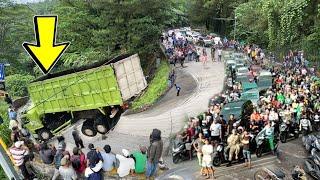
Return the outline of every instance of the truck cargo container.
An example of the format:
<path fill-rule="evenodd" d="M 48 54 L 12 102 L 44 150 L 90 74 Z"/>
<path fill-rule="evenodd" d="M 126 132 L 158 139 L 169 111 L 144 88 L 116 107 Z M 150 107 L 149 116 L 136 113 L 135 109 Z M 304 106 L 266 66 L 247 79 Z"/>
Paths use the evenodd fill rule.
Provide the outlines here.
<path fill-rule="evenodd" d="M 39 139 L 47 140 L 71 124 L 79 120 L 83 121 L 81 130 L 84 135 L 91 136 L 95 136 L 98 132 L 104 134 L 114 127 L 123 111 L 125 103 L 142 92 L 146 88 L 147 83 L 140 64 L 139 56 L 136 54 L 134 55 L 123 55 L 107 61 L 96 63 L 90 66 L 76 69 L 72 69 L 54 74 L 50 74 L 42 77 L 30 83 L 28 87 L 29 96 L 32 103 L 25 115 L 25 125 L 32 133 L 37 134 Z"/>

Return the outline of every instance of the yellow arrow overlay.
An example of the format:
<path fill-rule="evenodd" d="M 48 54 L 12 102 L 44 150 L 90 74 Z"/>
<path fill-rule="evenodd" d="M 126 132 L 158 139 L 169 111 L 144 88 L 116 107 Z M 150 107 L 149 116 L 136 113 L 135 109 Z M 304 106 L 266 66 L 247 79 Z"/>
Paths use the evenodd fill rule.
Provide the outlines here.
<path fill-rule="evenodd" d="M 34 16 L 34 26 L 35 36 L 37 43 L 33 44 L 25 42 L 22 45 L 27 52 L 32 58 L 42 71 L 45 74 L 49 73 L 64 52 L 71 43 L 67 42 L 56 44 L 56 32 L 58 16 Z"/>

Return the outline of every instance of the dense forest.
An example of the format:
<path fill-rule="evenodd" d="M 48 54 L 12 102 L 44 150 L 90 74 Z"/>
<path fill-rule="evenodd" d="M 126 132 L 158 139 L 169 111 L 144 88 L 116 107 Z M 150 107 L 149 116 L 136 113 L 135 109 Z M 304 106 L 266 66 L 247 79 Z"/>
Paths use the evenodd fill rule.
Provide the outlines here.
<path fill-rule="evenodd" d="M 203 26 L 207 29 L 233 38 L 234 34 L 237 40 L 243 40 L 248 43 L 254 43 L 259 45 L 264 48 L 274 52 L 281 58 L 287 50 L 304 50 L 308 60 L 319 61 L 320 51 L 320 0 L 230 0 L 192 0 L 188 7 L 188 18 L 192 25 Z"/>

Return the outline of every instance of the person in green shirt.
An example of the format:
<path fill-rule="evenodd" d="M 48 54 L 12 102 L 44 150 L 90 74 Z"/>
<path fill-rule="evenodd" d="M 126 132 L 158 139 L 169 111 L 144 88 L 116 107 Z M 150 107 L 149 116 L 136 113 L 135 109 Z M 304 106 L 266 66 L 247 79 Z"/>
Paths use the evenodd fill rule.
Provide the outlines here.
<path fill-rule="evenodd" d="M 133 153 L 132 156 L 135 162 L 135 173 L 140 174 L 140 173 L 144 173 L 145 171 L 147 158 L 146 154 L 147 148 L 145 146 L 141 146 L 139 147 L 140 151 L 139 153 L 138 151 Z"/>

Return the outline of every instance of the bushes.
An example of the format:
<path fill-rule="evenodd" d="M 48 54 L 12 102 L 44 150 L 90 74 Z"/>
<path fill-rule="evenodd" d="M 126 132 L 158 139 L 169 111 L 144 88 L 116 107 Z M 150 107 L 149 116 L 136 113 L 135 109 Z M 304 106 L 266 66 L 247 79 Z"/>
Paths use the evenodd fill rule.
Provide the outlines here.
<path fill-rule="evenodd" d="M 28 83 L 34 79 L 34 76 L 28 75 L 19 74 L 15 74 L 6 77 L 6 89 L 8 93 L 12 96 L 17 97 L 25 96 L 28 94 L 27 89 L 27 87 Z"/>
<path fill-rule="evenodd" d="M 4 122 L 0 126 L 0 136 L 7 145 L 10 145 L 10 133 L 11 133 L 9 129 L 9 123 L 8 110 L 8 106 L 5 102 L 1 101 L 0 102 L 0 115 Z"/>
<path fill-rule="evenodd" d="M 132 103 L 132 108 L 133 110 L 137 110 L 137 109 L 152 105 L 154 103 L 158 100 L 158 98 L 164 94 L 168 87 L 168 77 L 170 72 L 170 68 L 168 63 L 166 61 L 162 61 L 160 66 L 155 74 L 154 79 L 149 83 L 148 87 L 143 95 L 141 96 Z"/>

